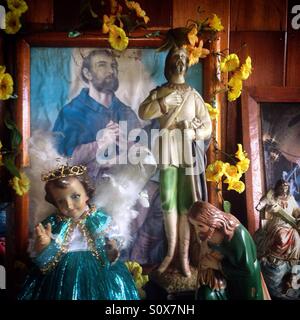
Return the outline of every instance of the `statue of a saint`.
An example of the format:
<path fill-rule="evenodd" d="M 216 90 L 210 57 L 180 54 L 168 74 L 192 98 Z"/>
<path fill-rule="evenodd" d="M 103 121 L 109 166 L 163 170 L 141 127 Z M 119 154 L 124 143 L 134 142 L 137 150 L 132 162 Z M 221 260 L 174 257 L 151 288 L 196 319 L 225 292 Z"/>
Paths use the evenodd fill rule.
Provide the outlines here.
<path fill-rule="evenodd" d="M 260 200 L 256 208 L 260 212 L 261 224 L 261 228 L 254 233 L 254 238 L 257 245 L 258 257 L 261 262 L 262 271 L 271 295 L 278 298 L 285 298 L 286 290 L 286 283 L 293 266 L 299 264 L 300 254 L 300 244 L 299 227 L 300 209 L 294 197 L 290 193 L 290 184 L 286 181 L 281 179 L 276 182 L 275 187 L 270 189 Z"/>
<path fill-rule="evenodd" d="M 161 274 L 167 269 L 174 258 L 177 245 L 179 250 L 179 258 L 182 271 L 185 276 L 190 277 L 189 255 L 190 228 L 187 216 L 188 210 L 196 200 L 207 200 L 206 182 L 204 177 L 206 161 L 205 153 L 209 144 L 212 130 L 211 120 L 208 111 L 200 94 L 194 89 L 185 83 L 185 77 L 189 64 L 189 59 L 185 48 L 173 47 L 167 55 L 164 73 L 168 82 L 151 91 L 149 95 L 139 108 L 139 115 L 143 120 L 158 119 L 160 124 L 160 133 L 158 146 L 159 153 L 158 160 L 160 167 L 160 192 L 162 209 L 164 213 L 164 221 L 165 231 L 168 243 L 168 251 L 158 270 Z"/>

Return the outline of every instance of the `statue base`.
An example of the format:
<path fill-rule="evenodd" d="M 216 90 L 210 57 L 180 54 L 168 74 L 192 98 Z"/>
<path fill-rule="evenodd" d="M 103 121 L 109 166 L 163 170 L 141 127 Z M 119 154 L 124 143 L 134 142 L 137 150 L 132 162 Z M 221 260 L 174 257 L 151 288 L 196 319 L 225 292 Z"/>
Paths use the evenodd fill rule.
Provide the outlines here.
<path fill-rule="evenodd" d="M 191 277 L 187 277 L 182 274 L 180 270 L 170 267 L 165 272 L 161 274 L 157 271 L 152 271 L 149 275 L 150 281 L 163 291 L 165 292 L 166 298 L 167 300 L 186 299 L 184 298 L 190 299 L 194 298 L 195 291 L 197 287 L 196 285 L 197 281 L 197 269 L 191 266 L 190 265 Z"/>

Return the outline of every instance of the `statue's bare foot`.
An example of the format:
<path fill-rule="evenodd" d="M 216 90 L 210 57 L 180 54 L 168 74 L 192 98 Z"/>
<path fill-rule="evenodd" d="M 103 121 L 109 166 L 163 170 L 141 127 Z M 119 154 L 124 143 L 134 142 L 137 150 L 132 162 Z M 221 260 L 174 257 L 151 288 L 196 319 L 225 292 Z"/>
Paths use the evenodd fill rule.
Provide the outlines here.
<path fill-rule="evenodd" d="M 182 273 L 187 277 L 191 277 L 191 273 L 190 269 L 189 260 L 187 257 L 182 257 L 181 262 Z"/>
<path fill-rule="evenodd" d="M 169 266 L 171 262 L 173 257 L 169 256 L 166 256 L 161 264 L 158 269 L 158 272 L 161 273 L 165 272 L 168 267 Z"/>
<path fill-rule="evenodd" d="M 187 269 L 183 269 L 183 273 L 186 277 L 190 278 L 188 277 L 191 277 L 191 272 L 189 268 Z"/>

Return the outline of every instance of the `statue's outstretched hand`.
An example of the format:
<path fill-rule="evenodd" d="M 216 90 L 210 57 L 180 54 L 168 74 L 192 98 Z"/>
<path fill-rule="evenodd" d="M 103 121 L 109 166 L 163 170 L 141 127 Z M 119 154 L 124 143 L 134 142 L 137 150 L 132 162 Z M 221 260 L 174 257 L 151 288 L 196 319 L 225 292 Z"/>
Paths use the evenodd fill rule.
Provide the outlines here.
<path fill-rule="evenodd" d="M 106 249 L 106 254 L 108 259 L 112 264 L 117 261 L 118 258 L 120 253 L 117 247 L 117 244 L 115 240 L 106 240 L 105 251 Z"/>
<path fill-rule="evenodd" d="M 52 230 L 51 225 L 49 222 L 44 229 L 44 227 L 40 222 L 35 228 L 35 235 L 36 237 L 34 246 L 36 253 L 39 253 L 50 244 L 51 240 Z"/>

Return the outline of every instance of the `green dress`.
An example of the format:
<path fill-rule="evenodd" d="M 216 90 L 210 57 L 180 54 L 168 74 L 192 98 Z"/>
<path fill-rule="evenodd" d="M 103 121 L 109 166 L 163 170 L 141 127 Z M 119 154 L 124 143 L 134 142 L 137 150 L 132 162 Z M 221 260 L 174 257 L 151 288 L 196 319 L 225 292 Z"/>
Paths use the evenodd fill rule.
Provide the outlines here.
<path fill-rule="evenodd" d="M 138 292 L 132 277 L 124 263 L 118 260 L 114 263 L 110 263 L 106 254 L 106 239 L 113 239 L 120 242 L 121 238 L 117 228 L 110 217 L 100 210 L 93 210 L 90 214 L 76 222 L 69 218 L 62 218 L 56 215 L 52 215 L 45 220 L 43 224 L 51 223 L 53 238 L 48 246 L 38 255 L 34 259 L 35 267 L 27 278 L 18 299 L 23 300 L 139 300 Z"/>
<path fill-rule="evenodd" d="M 213 291 L 207 286 L 202 286 L 198 289 L 197 298 L 201 300 L 222 300 L 226 299 L 231 300 L 263 300 L 263 292 L 261 282 L 261 275 L 259 263 L 256 254 L 256 248 L 253 239 L 245 227 L 241 224 L 236 227 L 233 236 L 231 240 L 224 239 L 221 244 L 216 245 L 211 243 L 208 240 L 208 245 L 212 250 L 220 252 L 223 256 L 221 263 L 223 275 L 227 282 L 227 288 L 223 291 Z"/>

